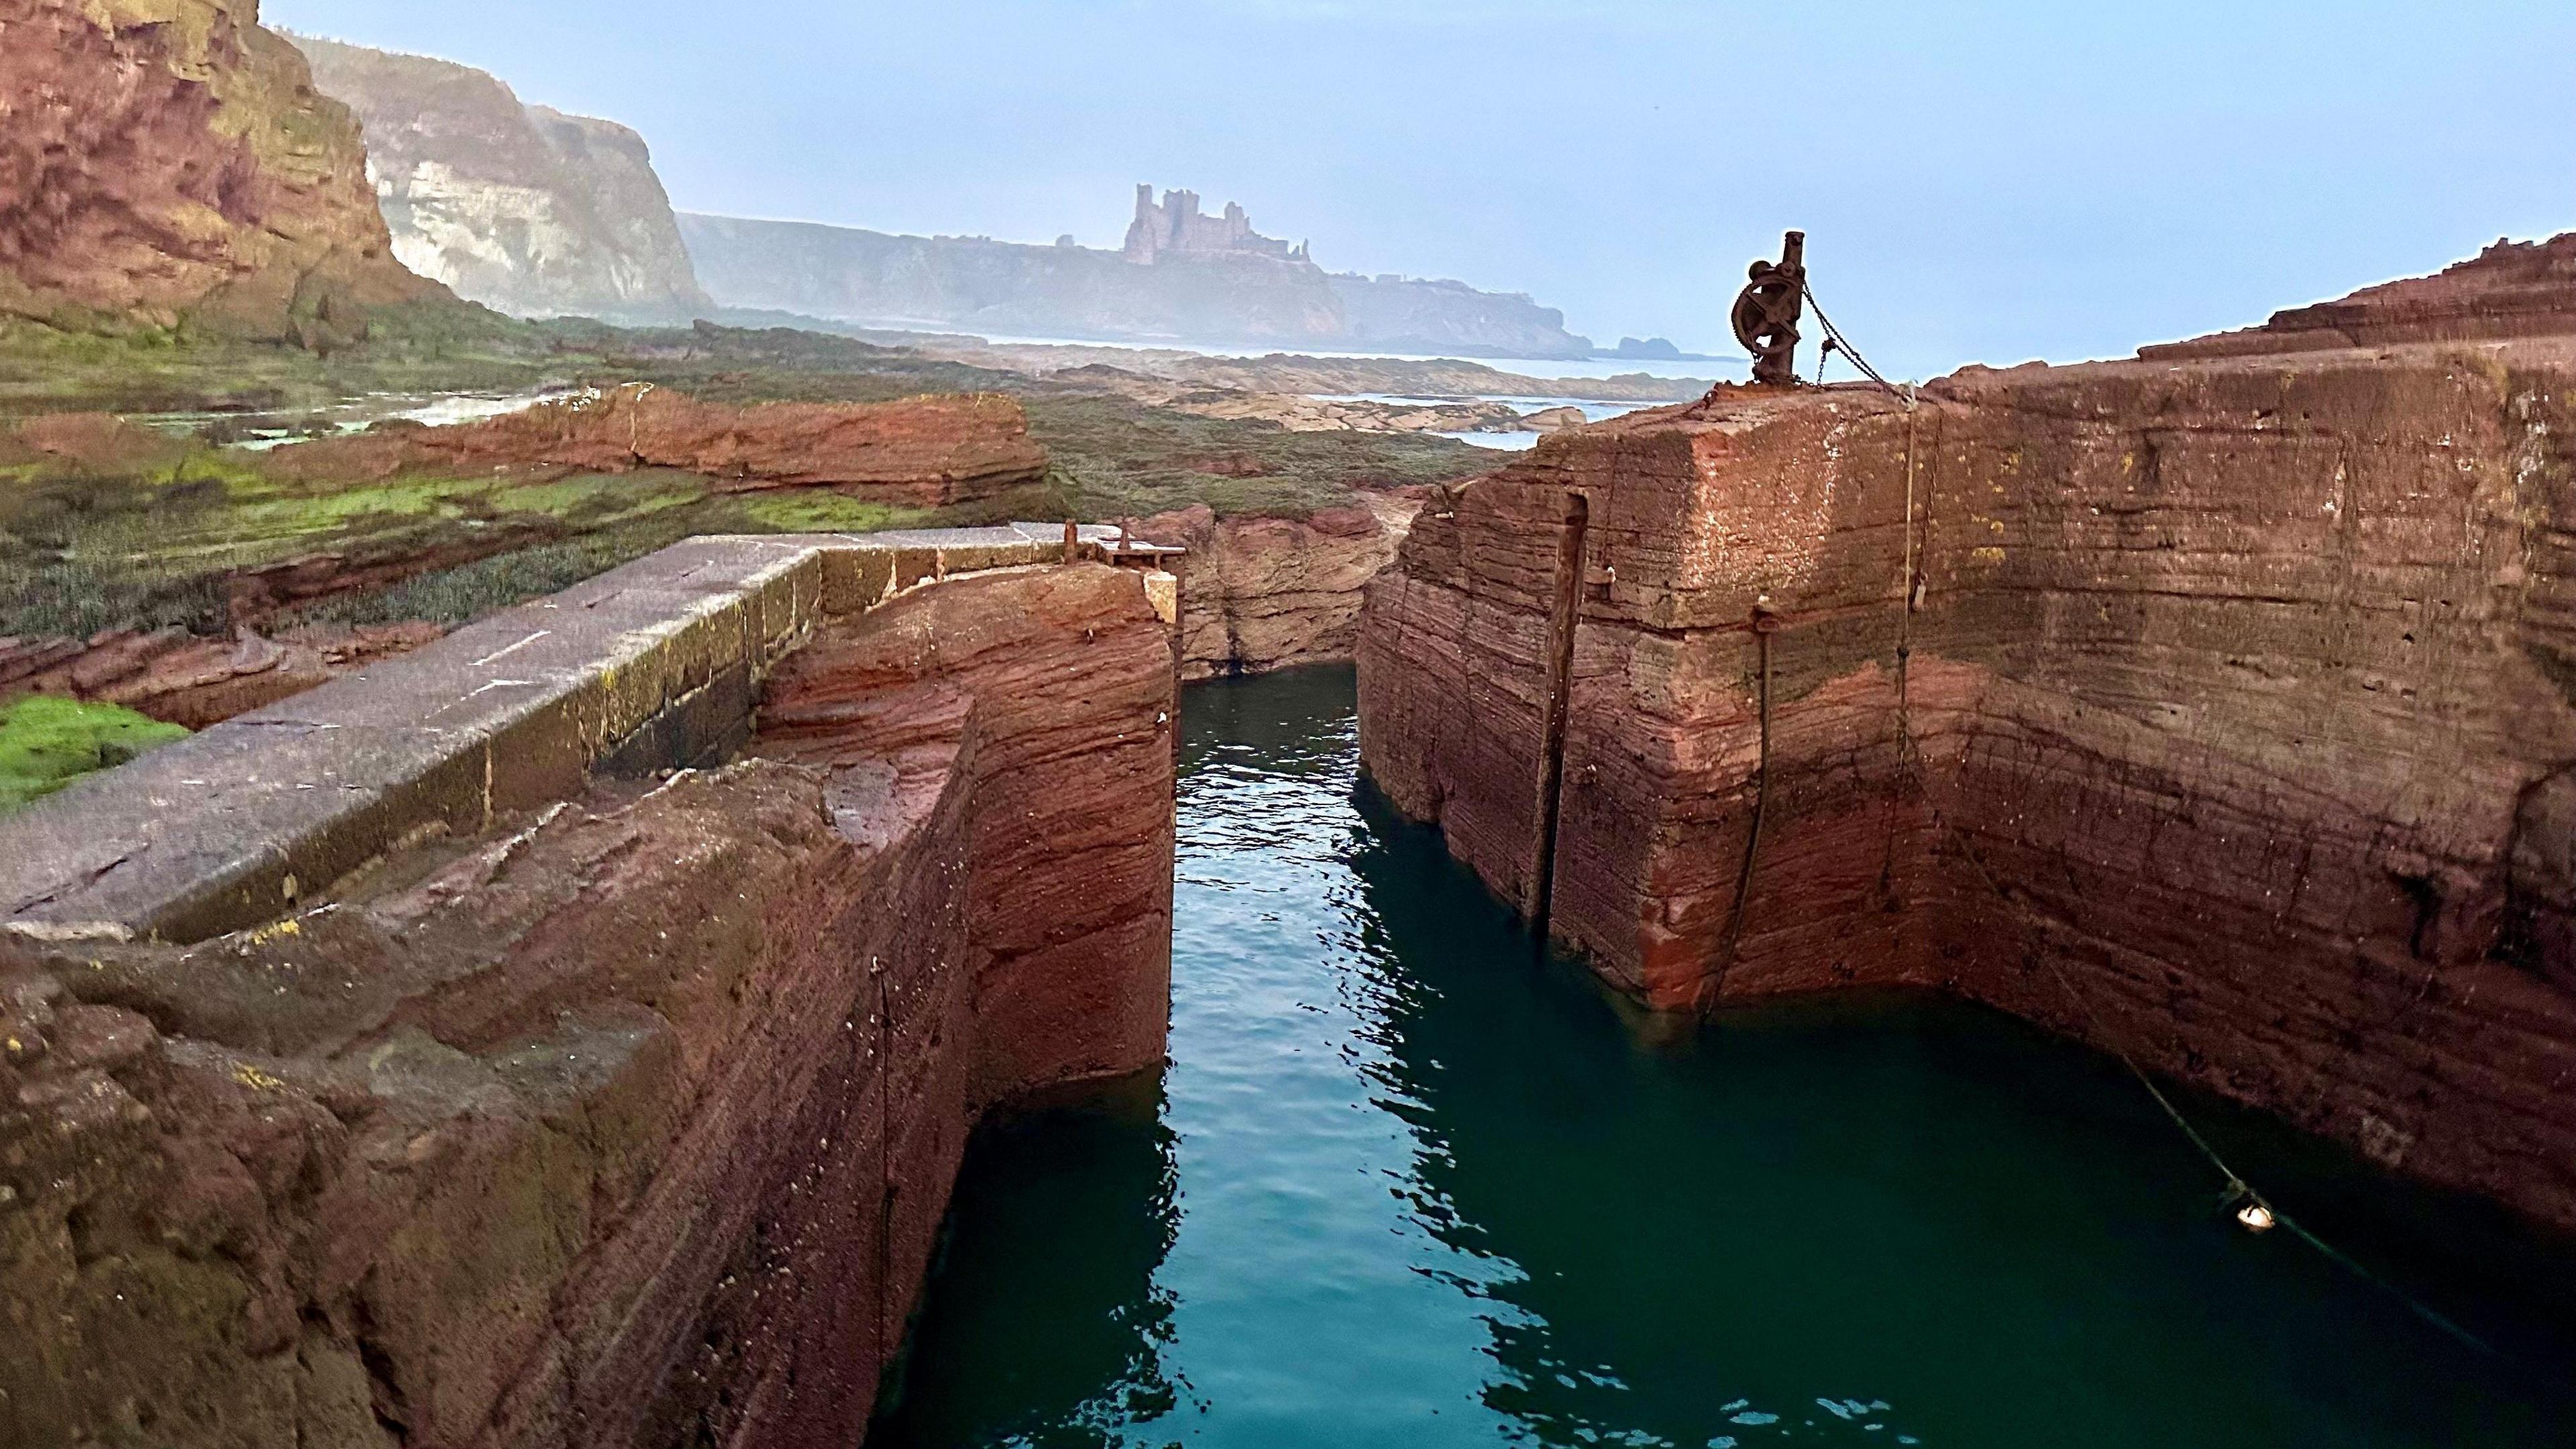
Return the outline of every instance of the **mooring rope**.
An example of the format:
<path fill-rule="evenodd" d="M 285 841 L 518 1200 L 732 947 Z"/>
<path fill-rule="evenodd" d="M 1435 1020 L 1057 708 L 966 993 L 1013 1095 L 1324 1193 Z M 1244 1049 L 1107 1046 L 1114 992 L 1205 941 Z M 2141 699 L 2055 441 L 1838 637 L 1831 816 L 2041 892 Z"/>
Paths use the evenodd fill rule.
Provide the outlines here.
<path fill-rule="evenodd" d="M 1697 994 L 1703 1012 L 1714 1006 L 1737 959 L 1759 854 L 1770 789 L 1772 745 L 1772 636 L 1778 624 L 1766 601 L 1757 604 L 1752 627 L 1757 642 L 1759 738 L 1753 814 L 1739 873 L 1732 910 L 1716 969 L 1708 976 Z"/>
<path fill-rule="evenodd" d="M 1834 349 L 1842 352 L 1871 382 L 1904 404 L 1906 417 L 1905 510 L 1897 658 L 1897 727 L 1900 756 L 1934 821 L 1991 894 L 2022 919 L 2027 930 L 2044 939 L 2048 927 L 2037 911 L 2005 890 L 1974 847 L 1938 803 L 1910 718 L 1911 619 L 1923 600 L 1923 584 L 1917 565 L 1917 455 L 1919 391 L 1912 383 L 1900 388 L 1874 369 L 1825 314 L 1810 289 L 1802 289 Z M 2043 946 L 2033 946 L 2031 957 L 2045 966 L 2062 993 L 2091 1030 L 2093 1039 L 2113 1054 L 2170 1121 L 2225 1180 L 2221 1206 L 2261 1212 L 2261 1221 L 2279 1225 L 2363 1282 L 2389 1294 L 2429 1324 L 2482 1353 L 2497 1356 L 2494 1348 L 2397 1284 L 2377 1274 L 2285 1212 L 2235 1170 L 2126 1049 L 2065 970 Z M 1771 716 L 1770 634 L 1761 631 L 1761 765 L 1754 821 L 1724 950 L 1705 996 L 1711 1007 L 1737 952 L 1769 785 Z"/>
<path fill-rule="evenodd" d="M 2045 966 L 2061 991 L 2092 1030 L 2093 1038 L 2117 1058 L 2153 1101 L 2225 1180 L 2220 1206 L 2231 1209 L 2246 1203 L 2367 1283 L 2389 1294 L 2430 1324 L 2486 1355 L 2497 1352 L 2481 1339 L 2402 1288 L 2379 1275 L 2328 1242 L 2278 1206 L 2236 1171 L 2126 1050 L 2052 955 L 2042 946 L 2029 956 Z M 2044 935 L 2047 925 L 2036 911 L 2004 890 L 1967 839 L 1934 800 L 1918 744 L 1903 721 L 1900 698 L 1900 753 L 1935 821 L 1991 894 L 2021 917 L 2027 928 Z"/>

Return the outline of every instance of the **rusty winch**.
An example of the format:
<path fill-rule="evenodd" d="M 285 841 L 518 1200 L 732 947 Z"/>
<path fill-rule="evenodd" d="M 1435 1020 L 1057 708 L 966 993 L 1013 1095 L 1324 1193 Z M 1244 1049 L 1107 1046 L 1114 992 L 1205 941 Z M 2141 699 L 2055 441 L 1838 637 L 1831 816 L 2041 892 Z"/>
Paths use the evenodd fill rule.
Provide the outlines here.
<path fill-rule="evenodd" d="M 1803 257 L 1804 233 L 1796 230 L 1785 233 L 1781 258 L 1777 263 L 1757 259 L 1750 267 L 1750 279 L 1734 303 L 1731 319 L 1736 338 L 1754 355 L 1753 380 L 1758 384 L 1788 385 L 1796 382 L 1795 357 L 1806 291 Z"/>

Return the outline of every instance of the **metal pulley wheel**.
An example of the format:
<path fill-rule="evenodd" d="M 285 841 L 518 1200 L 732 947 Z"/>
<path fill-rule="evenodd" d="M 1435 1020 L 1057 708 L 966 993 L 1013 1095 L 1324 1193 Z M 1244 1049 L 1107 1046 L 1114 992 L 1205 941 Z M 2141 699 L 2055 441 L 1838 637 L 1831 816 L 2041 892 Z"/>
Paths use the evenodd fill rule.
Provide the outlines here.
<path fill-rule="evenodd" d="M 1754 264 L 1752 281 L 1740 292 L 1732 310 L 1731 321 L 1738 343 L 1757 356 L 1772 352 L 1783 342 L 1794 343 L 1799 337 L 1794 323 L 1801 310 L 1799 289 L 1775 265 L 1765 262 Z"/>

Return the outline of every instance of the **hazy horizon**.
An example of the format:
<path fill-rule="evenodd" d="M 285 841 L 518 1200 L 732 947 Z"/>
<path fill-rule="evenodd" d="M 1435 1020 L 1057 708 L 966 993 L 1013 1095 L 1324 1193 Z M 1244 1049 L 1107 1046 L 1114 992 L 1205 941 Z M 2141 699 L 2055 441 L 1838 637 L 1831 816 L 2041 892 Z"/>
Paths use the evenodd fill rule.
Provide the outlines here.
<path fill-rule="evenodd" d="M 761 0 L 724 9 L 569 0 L 537 10 L 482 0 L 419 8 L 351 0 L 271 0 L 270 23 L 384 48 L 438 55 L 493 72 L 529 101 L 617 120 L 643 133 L 677 208 L 908 232 L 1118 245 L 1138 181 L 1243 204 L 1264 233 L 1309 241 L 1328 270 L 1449 278 L 1534 296 L 1606 348 L 1623 335 L 1668 337 L 1687 350 L 1733 355 L 1723 315 L 1747 261 L 1802 226 L 1820 299 L 1877 363 L 1895 373 L 2124 354 L 2141 343 L 2258 322 L 2271 311 L 2445 265 L 2494 240 L 2576 229 L 2575 6 L 2185 5 L 2110 17 L 2011 3 L 1963 20 L 1875 2 L 1827 16 L 1661 0 L 1541 6 L 1526 0 L 1426 0 L 1399 10 L 1315 0 L 961 0 L 932 9 Z"/>

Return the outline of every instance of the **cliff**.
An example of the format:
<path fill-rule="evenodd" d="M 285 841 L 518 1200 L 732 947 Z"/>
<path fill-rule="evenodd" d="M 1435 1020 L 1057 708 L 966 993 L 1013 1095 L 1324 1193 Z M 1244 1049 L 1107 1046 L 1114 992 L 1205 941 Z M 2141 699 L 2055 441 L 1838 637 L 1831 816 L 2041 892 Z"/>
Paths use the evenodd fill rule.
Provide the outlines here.
<path fill-rule="evenodd" d="M 1172 652 L 1150 575 L 1065 559 L 1052 531 L 999 529 L 881 539 L 699 540 L 459 633 L 417 656 L 180 742 L 0 825 L 0 1286 L 0 1442 L 383 1449 L 390 1444 L 528 1446 L 798 1445 L 852 1442 L 911 1313 L 969 1130 L 984 1112 L 1032 1093 L 1159 1064 L 1167 1016 L 1172 842 Z"/>
<path fill-rule="evenodd" d="M 1543 307 L 1526 295 L 1481 292 L 1457 281 L 1334 274 L 1330 284 L 1344 311 L 1347 333 L 1365 350 L 1407 353 L 1465 353 L 1520 358 L 1571 358 L 1591 355 L 1589 340 L 1567 332 L 1561 310 Z"/>
<path fill-rule="evenodd" d="M 484 72 L 431 58 L 392 54 L 315 37 L 295 36 L 292 41 L 310 60 L 315 87 L 349 106 L 363 125 L 370 176 L 399 259 L 470 299 L 520 316 L 581 315 L 635 322 L 686 321 L 714 310 L 693 272 L 670 205 L 642 137 L 620 125 L 523 104 L 507 86 Z"/>
<path fill-rule="evenodd" d="M 2382 1164 L 2576 1226 L 2576 633 L 2572 633 L 2576 336 L 1965 373 L 1926 388 L 1919 412 L 1871 389 L 1720 390 L 1704 403 L 1545 438 L 1532 456 L 1435 502 L 1368 597 L 1359 652 L 1365 765 L 1384 793 L 1610 979 L 1663 1008 L 1877 981 L 1943 987 L 1996 1004 L 2354 1145 Z"/>
<path fill-rule="evenodd" d="M 1478 292 L 1460 283 L 1332 276 L 1310 262 L 1304 249 L 1258 235 L 1237 207 L 1214 219 L 1200 214 L 1189 193 L 1173 193 L 1159 206 L 1142 196 L 1126 250 L 1114 252 L 1071 245 L 1038 246 L 972 238 L 900 236 L 824 225 L 681 214 L 681 231 L 709 292 L 726 305 L 885 325 L 964 328 L 983 334 L 1135 341 L 1190 341 L 1383 351 L 1444 350 L 1496 356 L 1589 357 L 1590 342 L 1564 331 L 1562 315 L 1522 297 Z"/>
<path fill-rule="evenodd" d="M 708 291 L 727 306 L 776 309 L 847 321 L 966 327 L 984 333 L 1176 340 L 1217 335 L 1284 344 L 1338 331 L 1342 323 L 1329 283 L 1318 270 L 1256 255 L 1190 255 L 1153 268 L 1131 265 L 1116 253 L 1072 246 L 1031 246 L 976 238 L 912 237 L 796 222 L 760 221 L 682 213 L 681 231 Z"/>
<path fill-rule="evenodd" d="M 314 92 L 303 57 L 259 23 L 254 0 L 0 0 L 0 313 L 62 326 L 187 326 L 217 334 L 334 348 L 363 338 L 370 308 L 444 295 L 402 268 L 367 185 L 360 133 L 346 108 Z"/>

